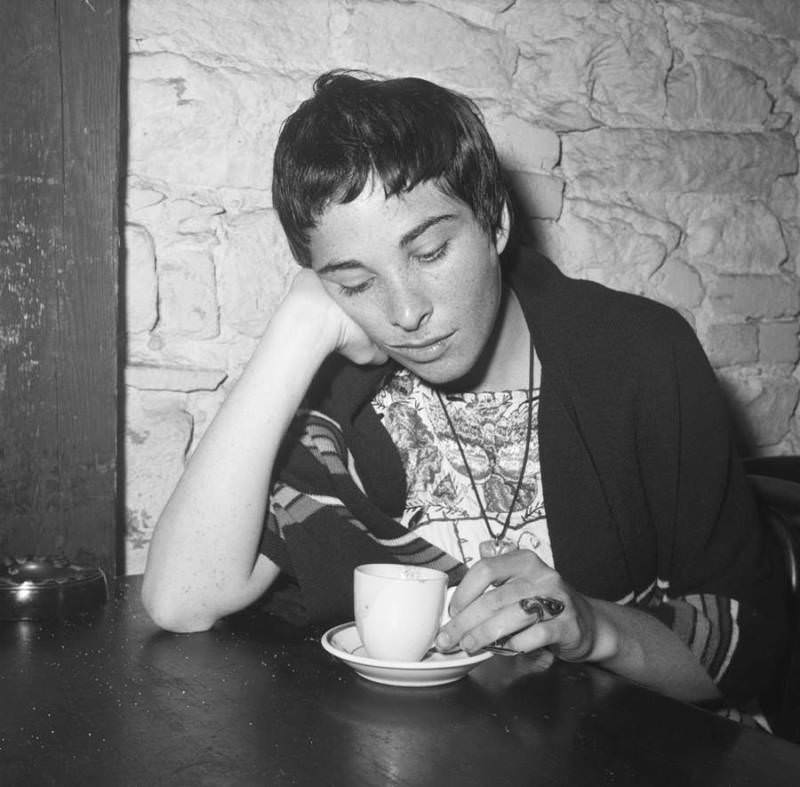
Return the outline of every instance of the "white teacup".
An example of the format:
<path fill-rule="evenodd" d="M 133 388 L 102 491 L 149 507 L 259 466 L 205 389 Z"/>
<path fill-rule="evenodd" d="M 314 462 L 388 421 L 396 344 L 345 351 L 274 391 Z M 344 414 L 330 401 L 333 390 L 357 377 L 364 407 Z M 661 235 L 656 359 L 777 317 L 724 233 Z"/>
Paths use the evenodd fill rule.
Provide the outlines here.
<path fill-rule="evenodd" d="M 444 572 L 431 568 L 391 564 L 365 564 L 354 569 L 354 593 L 355 619 L 360 638 L 368 656 L 378 660 L 415 662 L 420 660 L 431 647 L 440 626 L 444 609 L 448 578 Z"/>

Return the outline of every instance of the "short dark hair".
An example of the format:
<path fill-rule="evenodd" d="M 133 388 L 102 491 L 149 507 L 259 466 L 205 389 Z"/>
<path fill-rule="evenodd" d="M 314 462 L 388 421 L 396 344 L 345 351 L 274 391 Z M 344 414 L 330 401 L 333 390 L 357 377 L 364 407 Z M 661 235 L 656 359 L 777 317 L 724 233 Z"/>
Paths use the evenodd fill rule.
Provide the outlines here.
<path fill-rule="evenodd" d="M 309 233 L 331 203 L 348 203 L 358 196 L 373 173 L 382 182 L 387 198 L 405 192 L 426 181 L 434 181 L 440 190 L 470 206 L 479 224 L 489 233 L 498 230 L 507 195 L 496 150 L 476 105 L 465 96 L 420 78 L 377 79 L 358 72 L 335 70 L 316 78 L 313 95 L 285 120 L 275 149 L 272 186 L 273 202 L 297 262 L 310 266 Z"/>

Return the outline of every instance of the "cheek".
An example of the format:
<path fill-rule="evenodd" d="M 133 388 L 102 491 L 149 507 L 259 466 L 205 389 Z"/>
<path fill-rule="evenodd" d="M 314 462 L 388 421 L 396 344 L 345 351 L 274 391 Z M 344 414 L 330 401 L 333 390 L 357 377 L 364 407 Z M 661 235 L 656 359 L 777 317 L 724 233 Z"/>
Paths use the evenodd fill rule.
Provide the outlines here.
<path fill-rule="evenodd" d="M 460 292 L 452 290 L 451 297 L 459 299 L 465 306 L 469 302 L 471 308 L 477 308 L 482 311 L 493 308 L 499 303 L 500 293 L 502 288 L 501 277 L 499 266 L 490 266 L 476 266 L 462 280 L 462 286 Z"/>
<path fill-rule="evenodd" d="M 382 310 L 374 300 L 362 294 L 350 297 L 339 294 L 334 299 L 347 316 L 373 340 L 380 340 L 386 323 Z"/>

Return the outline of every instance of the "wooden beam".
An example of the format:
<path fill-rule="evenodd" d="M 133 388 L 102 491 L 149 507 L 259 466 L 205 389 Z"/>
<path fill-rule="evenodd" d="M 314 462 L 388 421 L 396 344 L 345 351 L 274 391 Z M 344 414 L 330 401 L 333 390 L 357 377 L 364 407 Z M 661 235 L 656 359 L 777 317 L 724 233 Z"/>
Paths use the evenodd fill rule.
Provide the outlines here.
<path fill-rule="evenodd" d="M 119 0 L 7 0 L 0 4 L 0 48 L 2 52 L 0 170 L 0 499 L 0 553 L 62 555 L 115 572 L 119 543 L 116 491 L 117 440 L 118 170 L 120 119 L 121 10 Z"/>

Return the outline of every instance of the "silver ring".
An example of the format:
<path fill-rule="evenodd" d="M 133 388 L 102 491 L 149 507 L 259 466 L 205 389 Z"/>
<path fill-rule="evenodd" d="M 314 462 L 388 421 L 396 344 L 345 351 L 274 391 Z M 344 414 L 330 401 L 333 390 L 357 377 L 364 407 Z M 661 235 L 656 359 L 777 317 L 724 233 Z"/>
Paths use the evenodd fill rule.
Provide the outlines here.
<path fill-rule="evenodd" d="M 519 606 L 527 615 L 536 616 L 535 622 L 539 622 L 556 617 L 562 613 L 565 607 L 564 602 L 555 598 L 540 596 L 526 597 L 519 600 Z"/>

